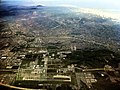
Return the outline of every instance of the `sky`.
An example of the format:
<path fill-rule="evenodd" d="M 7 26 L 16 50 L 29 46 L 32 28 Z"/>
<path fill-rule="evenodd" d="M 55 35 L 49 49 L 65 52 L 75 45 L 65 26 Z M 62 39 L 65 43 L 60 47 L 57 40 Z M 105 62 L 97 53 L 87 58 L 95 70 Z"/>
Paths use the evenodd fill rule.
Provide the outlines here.
<path fill-rule="evenodd" d="M 120 4 L 119 6 L 120 0 L 1 0 L 4 1 L 8 1 L 6 2 L 12 1 L 13 3 L 11 4 L 20 5 L 29 5 L 27 6 L 32 5 L 37 5 L 41 4 L 39 5 L 50 6 L 67 6 L 65 7 L 69 6 L 74 7 L 89 8 L 93 8 L 106 9 L 117 9 L 115 10 L 119 9 L 120 11 Z"/>

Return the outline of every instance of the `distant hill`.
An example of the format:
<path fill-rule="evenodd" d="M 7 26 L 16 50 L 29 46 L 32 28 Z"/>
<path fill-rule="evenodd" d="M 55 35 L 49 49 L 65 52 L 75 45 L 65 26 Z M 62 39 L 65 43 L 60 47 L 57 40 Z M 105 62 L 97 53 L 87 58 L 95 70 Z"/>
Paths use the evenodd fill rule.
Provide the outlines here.
<path fill-rule="evenodd" d="M 43 5 L 38 5 L 35 7 L 43 7 Z"/>
<path fill-rule="evenodd" d="M 14 16 L 18 14 L 19 12 L 19 10 L 29 10 L 36 9 L 40 7 L 44 7 L 42 5 L 32 6 L 23 6 L 13 5 L 9 5 L 0 3 L 0 17 L 10 16 Z"/>

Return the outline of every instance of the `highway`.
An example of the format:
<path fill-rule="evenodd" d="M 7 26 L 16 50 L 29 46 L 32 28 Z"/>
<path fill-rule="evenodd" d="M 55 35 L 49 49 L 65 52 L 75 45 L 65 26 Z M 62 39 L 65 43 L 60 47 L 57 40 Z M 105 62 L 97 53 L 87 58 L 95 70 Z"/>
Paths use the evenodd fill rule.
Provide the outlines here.
<path fill-rule="evenodd" d="M 115 70 L 116 71 L 120 71 L 120 68 L 109 69 L 101 68 L 88 69 L 83 69 L 76 67 L 75 68 L 82 71 L 82 72 L 86 72 L 99 71 L 103 71 L 108 70 L 106 71 L 111 71 Z"/>
<path fill-rule="evenodd" d="M 109 69 L 101 68 L 87 69 L 83 69 L 78 67 L 74 67 L 77 69 L 83 72 L 87 72 L 98 71 L 106 71 L 104 70 L 110 71 L 115 70 L 116 71 L 120 71 L 120 68 Z M 0 69 L 0 72 L 14 72 L 14 73 L 19 71 L 16 69 Z M 47 65 L 47 57 L 45 60 L 44 66 L 45 64 L 44 69 L 46 69 L 47 72 L 47 69 L 56 69 L 54 68 L 48 68 Z M 28 70 L 27 68 L 26 70 Z M 61 69 L 62 69 L 62 68 L 61 67 Z M 24 68 L 24 70 L 25 70 L 25 69 Z M 31 69 L 30 68 L 30 70 L 31 70 Z M 46 74 L 47 74 L 47 73 L 46 72 Z"/>

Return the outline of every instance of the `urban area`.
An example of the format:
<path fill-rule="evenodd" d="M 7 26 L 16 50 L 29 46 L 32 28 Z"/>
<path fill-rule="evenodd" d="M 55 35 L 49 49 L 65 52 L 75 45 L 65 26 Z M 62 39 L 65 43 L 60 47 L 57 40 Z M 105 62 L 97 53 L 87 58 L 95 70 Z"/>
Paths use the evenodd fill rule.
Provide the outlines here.
<path fill-rule="evenodd" d="M 119 28 L 120 30 L 120 24 L 111 20 L 112 19 L 89 14 L 78 12 L 74 12 L 74 9 L 70 8 L 56 7 L 57 8 L 51 7 L 50 8 L 43 6 L 39 5 L 31 7 L 8 6 L 4 6 L 4 10 L 0 12 L 2 12 L 0 19 L 0 88 L 4 88 L 9 90 L 14 89 L 12 90 L 22 89 L 55 90 L 119 90 L 120 86 L 120 33 Z"/>

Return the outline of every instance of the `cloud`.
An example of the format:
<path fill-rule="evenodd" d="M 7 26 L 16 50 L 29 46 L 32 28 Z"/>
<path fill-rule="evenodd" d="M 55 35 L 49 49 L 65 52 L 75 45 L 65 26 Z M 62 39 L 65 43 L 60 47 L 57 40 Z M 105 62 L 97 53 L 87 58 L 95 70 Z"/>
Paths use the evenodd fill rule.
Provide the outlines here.
<path fill-rule="evenodd" d="M 78 7 L 78 6 L 70 4 L 61 4 L 58 6 L 69 7 Z"/>

